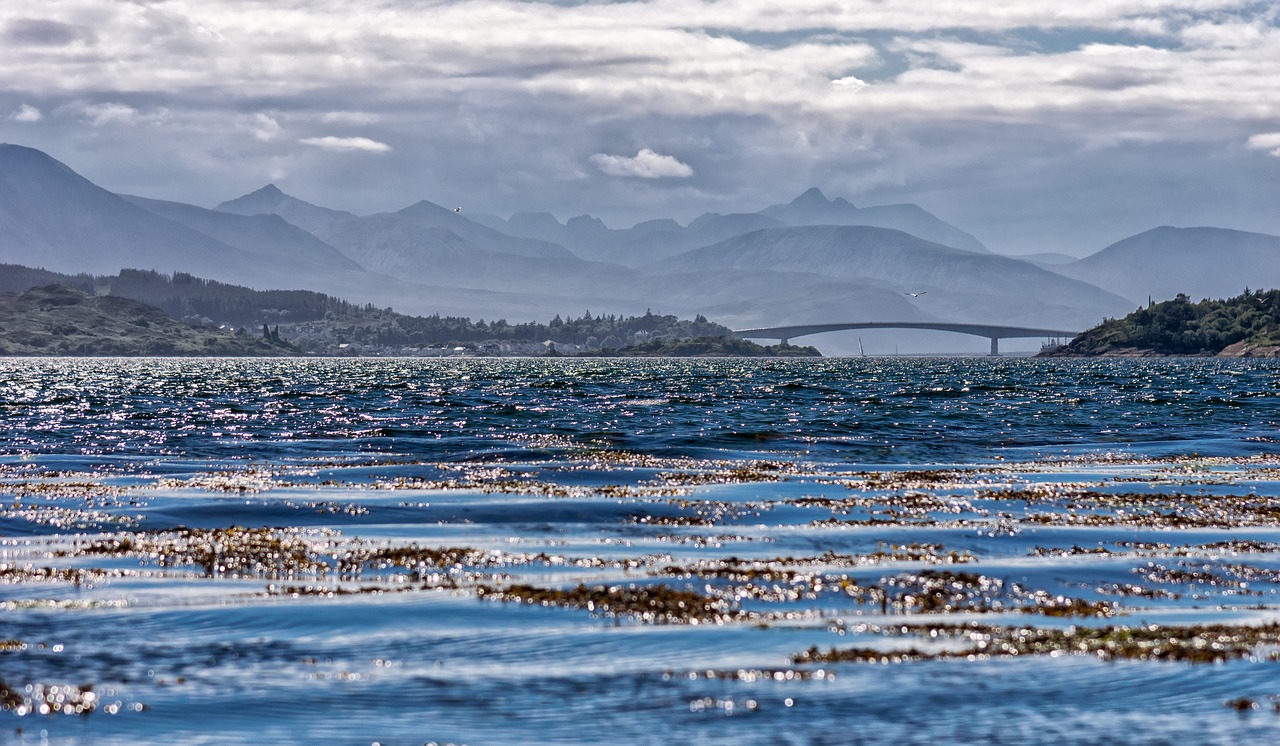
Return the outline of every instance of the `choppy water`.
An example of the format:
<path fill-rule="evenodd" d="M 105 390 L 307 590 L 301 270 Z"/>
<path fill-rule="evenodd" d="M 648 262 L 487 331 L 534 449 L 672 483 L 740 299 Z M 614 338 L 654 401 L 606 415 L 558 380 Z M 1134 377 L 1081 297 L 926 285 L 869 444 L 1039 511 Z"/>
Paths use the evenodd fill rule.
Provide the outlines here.
<path fill-rule="evenodd" d="M 1280 646 L 1269 638 L 1213 664 L 1158 659 L 1208 624 L 1229 625 L 1224 640 L 1280 619 L 1280 367 L 1263 362 L 872 358 L 847 360 L 545 361 L 0 360 L 0 743 L 250 742 L 417 743 L 879 743 L 998 742 L 1273 743 L 1280 735 Z M 1163 652 L 1129 658 L 1063 647 L 1041 654 L 936 656 L 1017 631 L 1108 626 L 1175 630 Z M 804 662 L 811 648 L 884 652 L 882 660 Z"/>

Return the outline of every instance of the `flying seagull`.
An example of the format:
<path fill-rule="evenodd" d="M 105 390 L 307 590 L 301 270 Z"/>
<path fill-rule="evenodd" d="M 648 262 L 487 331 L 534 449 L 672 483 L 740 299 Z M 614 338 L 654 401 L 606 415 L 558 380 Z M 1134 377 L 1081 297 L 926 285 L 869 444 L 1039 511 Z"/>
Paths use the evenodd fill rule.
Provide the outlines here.
<path fill-rule="evenodd" d="M 462 210 L 462 208 L 460 207 L 455 207 L 454 209 L 455 213 L 460 213 Z"/>
<path fill-rule="evenodd" d="M 914 298 L 918 298 L 918 297 L 927 293 L 927 291 L 922 291 L 920 292 L 905 292 L 904 294 L 910 295 Z"/>

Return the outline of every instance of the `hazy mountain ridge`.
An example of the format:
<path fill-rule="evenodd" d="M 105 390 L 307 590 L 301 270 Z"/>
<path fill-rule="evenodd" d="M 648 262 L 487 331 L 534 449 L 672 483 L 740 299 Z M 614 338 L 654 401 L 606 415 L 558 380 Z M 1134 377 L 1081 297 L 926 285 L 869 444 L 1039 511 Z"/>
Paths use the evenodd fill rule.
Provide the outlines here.
<path fill-rule="evenodd" d="M 349 212 L 318 206 L 284 193 L 275 184 L 269 184 L 257 190 L 235 199 L 222 202 L 213 209 L 218 211 L 248 216 L 266 214 L 279 215 L 287 221 L 311 233 L 358 216 Z"/>
<path fill-rule="evenodd" d="M 724 215 L 705 213 L 685 227 L 670 219 L 658 219 L 641 222 L 628 229 L 611 229 L 597 218 L 587 215 L 577 216 L 562 224 L 551 213 L 515 213 L 507 220 L 491 215 L 478 215 L 475 220 L 495 229 L 507 233 L 555 242 L 568 248 L 580 257 L 632 267 L 638 267 L 695 248 L 758 229 L 785 225 L 781 221 L 756 213 Z"/>
<path fill-rule="evenodd" d="M 383 225 L 386 221 L 397 220 L 409 225 L 424 228 L 443 228 L 470 242 L 498 252 L 534 258 L 576 258 L 572 252 L 557 243 L 509 235 L 475 222 L 453 210 L 445 208 L 425 200 L 421 200 L 394 213 L 385 213 L 349 220 L 326 231 L 320 231 L 321 238 L 340 229 L 349 236 L 363 224 Z"/>
<path fill-rule="evenodd" d="M 430 284 L 446 284 L 454 287 L 519 292 L 541 292 L 556 295 L 596 292 L 615 283 L 634 281 L 635 271 L 620 267 L 584 261 L 565 251 L 564 255 L 551 257 L 533 257 L 494 250 L 477 245 L 447 229 L 403 219 L 396 214 L 382 214 L 341 223 L 321 233 L 345 254 L 370 270 Z"/>
<path fill-rule="evenodd" d="M 641 222 L 628 229 L 612 229 L 589 215 L 578 216 L 562 224 L 550 213 L 515 213 L 507 220 L 491 215 L 478 215 L 476 220 L 503 232 L 556 242 L 569 248 L 581 257 L 639 267 L 696 248 L 762 229 L 790 226 L 819 225 L 865 225 L 900 230 L 937 243 L 969 251 L 988 253 L 988 249 L 971 235 L 943 221 L 917 205 L 905 204 L 858 208 L 842 198 L 828 200 L 818 188 L 812 188 L 787 204 L 774 205 L 753 213 L 705 213 L 684 226 L 671 219 L 658 219 Z"/>
<path fill-rule="evenodd" d="M 1089 295 L 1092 300 L 1105 303 L 1122 300 L 1088 284 L 1066 278 L 1022 261 L 994 254 L 979 254 L 930 242 L 898 230 L 867 226 L 807 226 L 757 231 L 679 255 L 657 265 L 666 271 L 687 271 L 720 268 L 752 268 L 821 273 L 832 277 L 869 278 L 890 282 L 912 292 L 940 289 L 968 292 L 979 290 L 996 294 L 1044 293 L 1069 289 Z"/>
<path fill-rule="evenodd" d="M 260 256 L 313 264 L 318 269 L 361 271 L 365 270 L 355 261 L 306 230 L 289 222 L 279 214 L 242 215 L 206 209 L 183 203 L 152 199 L 128 195 L 120 195 L 128 202 L 174 222 L 179 223 L 232 246 Z"/>
<path fill-rule="evenodd" d="M 787 205 L 776 205 L 763 209 L 760 213 L 792 226 L 823 225 L 868 226 L 898 230 L 929 241 L 953 248 L 982 253 L 989 253 L 988 249 L 972 235 L 942 220 L 915 204 L 899 204 L 858 208 L 843 198 L 829 200 L 817 187 L 808 190 Z"/>
<path fill-rule="evenodd" d="M 1195 299 L 1232 297 L 1247 288 L 1280 288 L 1280 236 L 1211 227 L 1178 228 L 1163 226 L 1121 240 L 1092 255 L 1055 270 L 1065 275 L 1086 280 L 1130 299 L 1131 303 L 1145 303 L 1147 299 L 1166 300 L 1182 292 Z"/>
<path fill-rule="evenodd" d="M 667 273 L 752 268 L 788 272 L 804 272 L 891 286 L 903 293 L 917 293 L 921 308 L 941 317 L 1006 323 L 1073 324 L 1125 308 L 1125 299 L 1083 282 L 1067 278 L 1025 262 L 998 255 L 969 252 L 926 241 L 900 231 L 867 226 L 810 226 L 757 231 L 682 254 L 657 265 Z M 1033 319 L 1026 316 L 1033 309 Z"/>
<path fill-rule="evenodd" d="M 88 181 L 60 162 L 39 151 L 15 145 L 0 145 L 0 261 L 24 264 L 37 264 L 53 270 L 75 272 L 112 272 L 126 266 L 144 266 L 167 270 L 189 270 L 247 276 L 264 270 L 261 258 L 143 209 Z"/>

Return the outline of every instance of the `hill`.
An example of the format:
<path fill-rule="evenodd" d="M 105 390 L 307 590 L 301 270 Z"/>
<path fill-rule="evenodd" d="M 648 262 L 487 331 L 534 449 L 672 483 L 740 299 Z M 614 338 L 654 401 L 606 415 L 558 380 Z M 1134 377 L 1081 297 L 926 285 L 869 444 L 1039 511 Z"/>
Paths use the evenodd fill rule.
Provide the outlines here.
<path fill-rule="evenodd" d="M 940 245 L 896 230 L 865 226 L 810 226 L 762 230 L 682 254 L 659 264 L 654 270 L 669 273 L 751 268 L 779 272 L 800 272 L 832 279 L 853 280 L 916 295 L 915 300 L 935 318 L 1006 323 L 1070 327 L 1095 323 L 1097 318 L 1130 307 L 1125 300 L 1086 283 L 1064 277 L 1024 261 L 989 253 L 981 254 Z M 889 320 L 889 316 L 877 315 L 868 320 Z"/>
<path fill-rule="evenodd" d="M 143 266 L 167 271 L 182 270 L 238 279 L 261 278 L 267 269 L 258 257 L 143 209 L 91 183 L 61 163 L 40 151 L 15 145 L 0 145 L 0 262 L 38 264 L 52 270 L 75 272 L 113 272 L 127 266 Z"/>
<path fill-rule="evenodd" d="M 364 268 L 332 246 L 276 214 L 242 215 L 211 210 L 183 203 L 122 195 L 126 201 L 159 216 L 188 227 L 236 248 L 249 252 L 255 256 L 292 263 L 301 271 L 330 270 L 363 272 Z"/>
<path fill-rule="evenodd" d="M 1280 289 L 1245 293 L 1226 300 L 1203 300 L 1194 304 L 1186 294 L 1179 294 L 1172 300 L 1152 304 L 1118 319 L 1110 319 L 1078 336 L 1065 346 L 1042 354 L 1046 356 L 1123 356 L 1206 355 L 1280 357 Z"/>
<path fill-rule="evenodd" d="M 114 296 L 94 296 L 60 285 L 48 285 L 17 293 L 0 293 L 0 355 L 30 356 L 41 355 L 86 356 L 269 356 L 298 354 L 296 348 L 272 339 L 243 332 L 197 327 L 177 321 L 160 309 L 130 299 Z"/>
<path fill-rule="evenodd" d="M 411 316 L 369 304 L 357 305 L 314 291 L 255 290 L 178 273 L 171 276 L 147 270 L 125 270 L 114 276 L 70 275 L 12 265 L 0 265 L 0 292 L 20 292 L 37 285 L 59 284 L 94 297 L 123 298 L 151 305 L 173 317 L 204 327 L 222 326 L 256 328 L 270 324 L 302 351 L 317 354 L 413 354 L 414 349 L 463 347 L 475 353 L 542 354 L 549 343 L 576 350 L 618 349 L 647 341 L 726 336 L 730 329 L 699 316 L 691 320 L 646 312 L 643 316 L 592 315 L 589 311 L 576 319 L 557 316 L 548 323 L 472 320 L 463 316 Z"/>
<path fill-rule="evenodd" d="M 1247 286 L 1280 285 L 1280 236 L 1209 227 L 1178 228 L 1163 226 L 1121 240 L 1088 257 L 1054 269 L 1062 274 L 1092 283 L 1139 303 L 1172 298 L 1181 292 L 1195 298 L 1226 297 L 1238 293 Z"/>

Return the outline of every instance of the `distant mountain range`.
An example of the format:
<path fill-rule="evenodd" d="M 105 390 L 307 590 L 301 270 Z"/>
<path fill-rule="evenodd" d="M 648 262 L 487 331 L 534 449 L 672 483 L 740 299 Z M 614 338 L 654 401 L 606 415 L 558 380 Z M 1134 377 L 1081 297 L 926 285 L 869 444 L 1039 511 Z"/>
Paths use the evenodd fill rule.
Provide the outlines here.
<path fill-rule="evenodd" d="M 901 204 L 858 208 L 842 198 L 830 200 L 817 188 L 811 188 L 788 204 L 771 206 L 761 211 L 762 215 L 775 218 L 790 226 L 809 226 L 824 225 L 877 227 L 898 230 L 941 245 L 976 252 L 988 252 L 987 248 L 971 235 L 943 221 L 914 204 Z"/>
<path fill-rule="evenodd" d="M 1020 258 L 992 254 L 971 235 L 910 204 L 860 208 L 813 188 L 790 202 L 751 212 L 703 215 L 686 226 L 664 218 L 617 230 L 586 214 L 563 223 L 548 213 L 517 213 L 505 219 L 419 201 L 397 211 L 362 216 L 309 203 L 270 185 L 210 209 L 175 202 L 111 194 L 39 150 L 0 144 L 0 261 L 68 272 L 112 273 L 124 268 L 180 271 L 258 288 L 306 288 L 410 313 L 532 320 L 588 309 L 617 313 L 642 313 L 647 307 L 684 316 L 700 314 L 735 327 L 832 321 L 937 319 L 1050 327 L 1084 327 L 1132 309 L 1135 302 L 1184 292 L 1194 297 L 1232 294 L 1244 288 L 1280 286 L 1280 238 L 1213 228 L 1161 228 L 1127 239 L 1081 261 L 1033 254 Z"/>
<path fill-rule="evenodd" d="M 858 208 L 842 198 L 828 200 L 819 189 L 813 187 L 788 204 L 768 207 L 758 212 L 729 214 L 706 213 L 684 226 L 669 218 L 646 221 L 624 230 L 609 229 L 599 220 L 587 215 L 575 217 L 563 225 L 550 213 L 516 213 L 506 220 L 490 215 L 477 215 L 476 220 L 506 233 L 560 243 L 585 258 L 631 266 L 637 266 L 757 230 L 790 226 L 825 225 L 860 225 L 895 229 L 944 245 L 971 251 L 986 252 L 986 248 L 974 237 L 934 216 L 918 206 L 911 204 Z"/>

